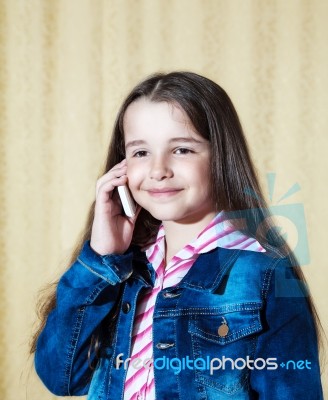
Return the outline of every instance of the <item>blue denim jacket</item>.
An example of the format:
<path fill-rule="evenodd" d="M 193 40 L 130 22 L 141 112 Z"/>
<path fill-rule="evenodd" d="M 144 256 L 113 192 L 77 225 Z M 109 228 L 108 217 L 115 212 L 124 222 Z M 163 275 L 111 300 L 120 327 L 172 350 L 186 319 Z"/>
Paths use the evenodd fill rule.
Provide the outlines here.
<path fill-rule="evenodd" d="M 317 350 L 317 342 L 315 328 L 302 286 L 296 278 L 287 259 L 270 252 L 264 253 L 218 248 L 208 253 L 200 255 L 190 270 L 177 286 L 164 289 L 158 294 L 153 317 L 153 354 L 156 395 L 157 400 L 185 399 L 206 400 L 217 399 L 316 400 L 323 399 Z M 131 348 L 131 335 L 138 294 L 144 289 L 153 286 L 155 272 L 143 253 L 135 247 L 122 255 L 98 256 L 86 242 L 77 260 L 60 279 L 57 290 L 57 305 L 48 317 L 46 324 L 38 340 L 35 361 L 36 371 L 49 390 L 55 394 L 63 396 L 88 394 L 90 400 L 122 399 L 126 372 L 124 364 L 116 361 L 128 359 Z M 89 368 L 90 361 L 96 361 L 94 352 L 89 353 L 91 336 L 109 323 L 106 318 L 115 305 L 117 312 L 114 331 L 103 342 L 95 370 Z"/>

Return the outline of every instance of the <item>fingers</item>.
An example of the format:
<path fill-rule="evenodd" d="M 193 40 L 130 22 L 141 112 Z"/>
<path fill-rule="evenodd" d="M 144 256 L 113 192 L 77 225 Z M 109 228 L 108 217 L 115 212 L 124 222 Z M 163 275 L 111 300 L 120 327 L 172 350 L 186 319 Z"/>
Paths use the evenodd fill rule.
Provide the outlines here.
<path fill-rule="evenodd" d="M 108 193 L 113 190 L 117 186 L 126 184 L 126 174 L 127 170 L 126 161 L 124 158 L 120 163 L 116 165 L 105 174 L 98 179 L 96 185 L 96 198 L 98 195 L 100 190 Z"/>
<path fill-rule="evenodd" d="M 107 181 L 105 181 L 98 186 L 96 195 L 97 199 L 103 200 L 105 201 L 112 197 L 113 191 L 117 186 L 125 185 L 127 182 L 127 176 L 125 175 L 120 176 L 122 177 L 112 179 Z"/>

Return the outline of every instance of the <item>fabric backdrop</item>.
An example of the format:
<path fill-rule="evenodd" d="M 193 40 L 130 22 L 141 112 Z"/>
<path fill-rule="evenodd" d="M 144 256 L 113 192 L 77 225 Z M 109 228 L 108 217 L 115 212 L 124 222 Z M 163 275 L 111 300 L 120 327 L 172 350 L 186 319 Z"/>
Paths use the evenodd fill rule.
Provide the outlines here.
<path fill-rule="evenodd" d="M 0 396 L 2 400 L 49 400 L 54 398 L 36 378 L 27 349 L 35 318 L 35 305 L 38 291 L 62 272 L 78 235 L 86 219 L 86 212 L 94 196 L 95 183 L 103 163 L 113 121 L 120 103 L 131 86 L 154 71 L 191 70 L 205 75 L 222 85 L 232 98 L 242 121 L 266 196 L 277 213 L 286 211 L 288 238 L 295 247 L 299 237 L 303 236 L 303 253 L 308 243 L 309 252 L 304 259 L 304 269 L 324 326 L 328 327 L 327 286 L 327 183 L 328 53 L 327 49 L 328 17 L 328 1 L 319 0 L 0 0 L 0 39 L 1 209 L 0 339 L 2 348 L 0 355 Z M 303 207 L 306 220 L 288 213 L 297 206 Z M 280 200 L 292 187 L 301 189 Z"/>

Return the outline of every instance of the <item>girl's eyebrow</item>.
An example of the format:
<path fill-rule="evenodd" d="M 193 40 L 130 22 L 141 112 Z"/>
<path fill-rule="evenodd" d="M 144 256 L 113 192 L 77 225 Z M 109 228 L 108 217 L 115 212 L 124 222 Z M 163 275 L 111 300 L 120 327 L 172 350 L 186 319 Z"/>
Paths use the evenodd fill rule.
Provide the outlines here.
<path fill-rule="evenodd" d="M 186 143 L 192 143 L 201 144 L 205 142 L 203 141 L 201 141 L 191 137 L 178 137 L 174 138 L 169 139 L 169 143 L 181 142 Z M 143 140 L 134 140 L 129 142 L 125 145 L 125 149 L 126 149 L 130 147 L 138 146 L 146 144 L 147 142 Z"/>
<path fill-rule="evenodd" d="M 146 141 L 142 140 L 135 140 L 131 141 L 127 143 L 126 142 L 125 149 L 126 149 L 130 147 L 138 146 L 141 145 L 146 144 Z"/>
<path fill-rule="evenodd" d="M 197 140 L 196 138 L 190 137 L 177 137 L 169 140 L 170 143 L 175 142 L 193 143 L 200 144 L 204 142 L 205 141 Z"/>

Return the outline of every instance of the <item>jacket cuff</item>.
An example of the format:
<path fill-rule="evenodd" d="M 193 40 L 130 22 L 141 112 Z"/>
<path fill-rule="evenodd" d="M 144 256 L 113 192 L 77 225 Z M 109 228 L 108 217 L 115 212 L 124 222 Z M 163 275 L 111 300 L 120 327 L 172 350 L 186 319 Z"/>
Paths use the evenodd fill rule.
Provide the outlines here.
<path fill-rule="evenodd" d="M 123 254 L 111 254 L 103 256 L 96 253 L 90 246 L 90 241 L 86 241 L 77 259 L 78 262 L 83 266 L 99 277 L 114 285 L 122 282 L 129 278 L 133 271 L 133 252 L 130 250 Z"/>

